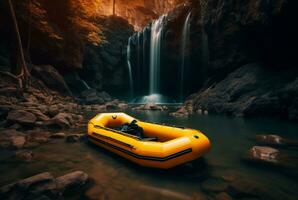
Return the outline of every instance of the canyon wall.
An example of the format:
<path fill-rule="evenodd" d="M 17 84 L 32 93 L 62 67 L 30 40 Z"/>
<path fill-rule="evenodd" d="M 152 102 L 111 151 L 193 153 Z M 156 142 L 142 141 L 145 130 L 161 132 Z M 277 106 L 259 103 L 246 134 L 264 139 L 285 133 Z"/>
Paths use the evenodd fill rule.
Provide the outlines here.
<path fill-rule="evenodd" d="M 192 79 L 189 92 L 195 92 L 185 103 L 196 111 L 207 110 L 212 113 L 222 113 L 240 116 L 274 116 L 294 120 L 298 120 L 297 90 L 298 64 L 296 48 L 298 44 L 298 33 L 296 24 L 298 3 L 294 1 L 279 0 L 275 1 L 255 0 L 246 1 L 226 0 L 214 0 L 202 1 L 193 1 L 191 5 L 178 8 L 169 14 L 165 35 L 167 39 L 165 49 L 165 63 L 170 63 L 168 67 L 179 69 L 179 64 L 181 60 L 179 49 L 181 45 L 181 30 L 187 13 L 191 11 L 191 48 L 190 46 L 191 72 L 189 78 Z"/>

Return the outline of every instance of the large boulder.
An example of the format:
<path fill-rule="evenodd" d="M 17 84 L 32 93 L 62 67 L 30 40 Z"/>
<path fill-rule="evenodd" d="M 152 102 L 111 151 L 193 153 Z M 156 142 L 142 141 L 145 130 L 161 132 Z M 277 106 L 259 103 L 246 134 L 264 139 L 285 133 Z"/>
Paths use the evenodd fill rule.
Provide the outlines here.
<path fill-rule="evenodd" d="M 59 199 L 63 199 L 63 197 L 67 191 L 75 189 L 80 189 L 80 187 L 86 184 L 88 180 L 88 175 L 81 171 L 76 171 L 59 177 L 55 179 L 51 173 L 47 172 L 42 173 L 4 186 L 0 188 L 0 199 L 14 200 L 29 199 L 52 199 L 50 200 Z"/>
<path fill-rule="evenodd" d="M 23 110 L 13 110 L 9 112 L 7 118 L 8 121 L 19 123 L 25 125 L 33 125 L 36 121 L 37 119 L 35 115 L 30 112 Z"/>
<path fill-rule="evenodd" d="M 61 192 L 65 192 L 66 191 L 74 188 L 78 188 L 83 185 L 88 181 L 88 176 L 85 172 L 79 171 L 74 171 L 76 172 L 69 173 L 65 175 L 61 176 L 56 179 L 57 187 Z"/>
<path fill-rule="evenodd" d="M 83 119 L 84 118 L 80 115 L 78 115 L 70 113 L 60 113 L 58 114 L 49 120 L 44 123 L 46 124 L 44 125 L 51 126 L 59 128 L 69 128 L 77 125 L 77 123 L 81 122 Z"/>
<path fill-rule="evenodd" d="M 248 150 L 247 154 L 247 158 L 248 160 L 264 162 L 269 163 L 278 163 L 279 159 L 280 151 L 276 149 L 270 147 L 262 146 L 255 146 Z"/>
<path fill-rule="evenodd" d="M 58 193 L 56 183 L 54 177 L 48 172 L 43 172 L 45 173 L 38 174 L 34 176 L 24 179 L 8 185 L 6 185 L 0 188 L 0 195 L 1 199 L 15 200 L 28 199 L 32 199 L 45 195 L 49 197 L 58 197 Z"/>
<path fill-rule="evenodd" d="M 65 94 L 70 94 L 70 91 L 66 83 L 65 83 L 64 79 L 54 67 L 50 65 L 45 65 L 41 66 L 33 66 L 32 71 L 31 70 L 32 75 L 41 80 L 44 82 L 46 86 L 53 90 L 58 91 Z"/>

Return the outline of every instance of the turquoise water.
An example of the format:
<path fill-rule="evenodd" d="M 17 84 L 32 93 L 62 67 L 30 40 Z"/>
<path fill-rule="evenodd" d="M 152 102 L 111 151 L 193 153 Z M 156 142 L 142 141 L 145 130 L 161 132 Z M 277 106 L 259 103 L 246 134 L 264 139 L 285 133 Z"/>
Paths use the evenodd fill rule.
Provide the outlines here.
<path fill-rule="evenodd" d="M 179 118 L 169 117 L 167 112 L 151 111 L 139 112 L 131 111 L 127 113 L 141 120 L 177 125 L 199 129 L 209 137 L 212 143 L 212 151 L 204 157 L 206 164 L 202 167 L 196 168 L 190 165 L 186 165 L 170 170 L 157 170 L 140 167 L 120 157 L 89 143 L 81 143 L 69 144 L 57 139 L 32 150 L 35 156 L 32 163 L 24 163 L 16 162 L 11 156 L 11 151 L 0 150 L 0 185 L 6 184 L 16 180 L 30 176 L 40 172 L 49 171 L 58 176 L 76 170 L 82 170 L 89 174 L 92 180 L 84 195 L 79 199 L 141 199 L 175 199 L 196 199 L 202 194 L 201 185 L 202 181 L 211 177 L 230 177 L 233 181 L 241 179 L 249 181 L 254 185 L 260 187 L 264 197 L 254 199 L 298 199 L 298 180 L 286 171 L 279 169 L 272 169 L 244 163 L 241 158 L 248 149 L 256 144 L 251 138 L 257 134 L 278 134 L 291 139 L 298 139 L 298 124 L 273 120 L 233 118 L 223 116 L 203 115 L 193 115 L 188 118 Z M 90 113 L 85 116 L 88 120 L 96 113 Z M 83 133 L 85 129 L 73 131 Z M 296 150 L 290 150 L 294 154 L 298 155 Z M 205 194 L 211 197 L 216 194 Z"/>

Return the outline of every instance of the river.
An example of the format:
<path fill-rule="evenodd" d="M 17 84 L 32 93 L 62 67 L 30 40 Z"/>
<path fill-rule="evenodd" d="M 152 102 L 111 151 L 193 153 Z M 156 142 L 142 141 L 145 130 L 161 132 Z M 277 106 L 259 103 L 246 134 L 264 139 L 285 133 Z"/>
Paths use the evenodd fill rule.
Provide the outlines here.
<path fill-rule="evenodd" d="M 239 179 L 248 181 L 259 186 L 264 194 L 264 199 L 295 199 L 298 195 L 298 181 L 282 170 L 266 168 L 255 165 L 249 165 L 241 160 L 245 152 L 256 143 L 251 139 L 257 134 L 278 134 L 290 139 L 298 139 L 298 124 L 266 119 L 249 119 L 212 115 L 192 115 L 188 118 L 179 118 L 169 117 L 168 112 L 154 111 L 128 111 L 127 113 L 141 120 L 185 126 L 201 130 L 209 137 L 212 143 L 212 151 L 204 157 L 206 164 L 202 167 L 194 167 L 190 165 L 185 165 L 169 170 L 159 170 L 140 167 L 120 157 L 89 143 L 66 143 L 61 140 L 54 140 L 37 148 L 33 149 L 34 157 L 33 161 L 29 163 L 17 162 L 12 157 L 12 152 L 8 150 L 0 150 L 0 185 L 2 185 L 46 171 L 52 172 L 56 176 L 76 170 L 81 170 L 86 172 L 92 180 L 84 194 L 74 195 L 70 199 L 107 199 L 199 199 L 200 195 L 205 192 L 200 188 L 203 181 L 212 177 L 235 180 Z M 88 119 L 95 115 L 95 113 L 89 113 L 84 116 Z M 84 133 L 84 129 L 69 132 Z"/>

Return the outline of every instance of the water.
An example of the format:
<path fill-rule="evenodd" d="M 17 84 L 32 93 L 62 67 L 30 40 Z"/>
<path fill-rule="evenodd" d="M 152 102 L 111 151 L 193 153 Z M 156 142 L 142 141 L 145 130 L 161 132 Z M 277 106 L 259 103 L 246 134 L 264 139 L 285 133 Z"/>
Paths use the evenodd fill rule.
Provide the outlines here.
<path fill-rule="evenodd" d="M 132 41 L 131 36 L 128 41 L 127 50 L 127 62 L 129 77 L 129 82 L 131 97 L 132 97 L 134 92 L 133 83 L 132 69 L 131 62 L 131 45 Z"/>
<path fill-rule="evenodd" d="M 164 20 L 166 19 L 166 15 L 162 15 L 158 20 L 156 20 L 152 23 L 151 32 L 150 56 L 150 65 L 149 82 L 150 80 L 149 86 L 150 84 L 149 90 L 149 94 L 159 93 L 160 73 L 160 54 L 161 50 L 162 36 Z"/>
<path fill-rule="evenodd" d="M 189 64 L 189 52 L 190 34 L 190 21 L 191 13 L 190 11 L 186 18 L 183 28 L 182 39 L 181 58 L 182 59 L 181 68 L 181 74 L 180 93 L 180 99 L 181 103 L 183 101 L 184 91 L 184 85 L 185 67 L 186 69 L 188 62 Z"/>
<path fill-rule="evenodd" d="M 88 84 L 83 80 L 81 80 L 86 89 L 89 90 L 90 88 Z"/>
<path fill-rule="evenodd" d="M 0 185 L 6 184 L 16 180 L 30 176 L 41 172 L 48 171 L 57 176 L 76 170 L 82 170 L 88 173 L 93 180 L 93 185 L 88 188 L 85 195 L 91 199 L 183 199 L 192 199 L 202 193 L 201 186 L 202 181 L 212 176 L 233 176 L 239 179 L 252 181 L 253 186 L 260 185 L 265 196 L 278 200 L 295 200 L 298 195 L 298 184 L 297 179 L 287 175 L 281 170 L 272 170 L 249 165 L 242 162 L 240 158 L 246 150 L 255 144 L 250 138 L 257 134 L 268 133 L 273 133 L 294 139 L 298 139 L 298 125 L 290 123 L 271 120 L 254 119 L 232 118 L 222 116 L 202 115 L 193 115 L 188 118 L 181 119 L 169 117 L 167 112 L 152 111 L 142 112 L 128 111 L 128 113 L 142 120 L 186 126 L 202 130 L 210 139 L 212 143 L 212 149 L 210 153 L 205 156 L 207 165 L 205 169 L 197 169 L 187 165 L 181 166 L 177 168 L 169 170 L 157 170 L 140 167 L 118 156 L 91 144 L 81 143 L 69 144 L 60 140 L 56 140 L 32 150 L 34 153 L 34 161 L 28 164 L 16 162 L 10 156 L 13 154 L 7 150 L 0 150 Z M 96 113 L 88 113 L 85 119 L 90 119 Z M 82 130 L 73 130 L 72 133 L 82 133 L 86 131 Z"/>
<path fill-rule="evenodd" d="M 159 94 L 149 94 L 151 95 L 137 97 L 133 99 L 131 103 L 136 104 L 146 104 L 150 103 L 157 104 L 155 103 L 162 104 L 172 104 L 177 102 L 173 99 L 163 95 Z"/>

